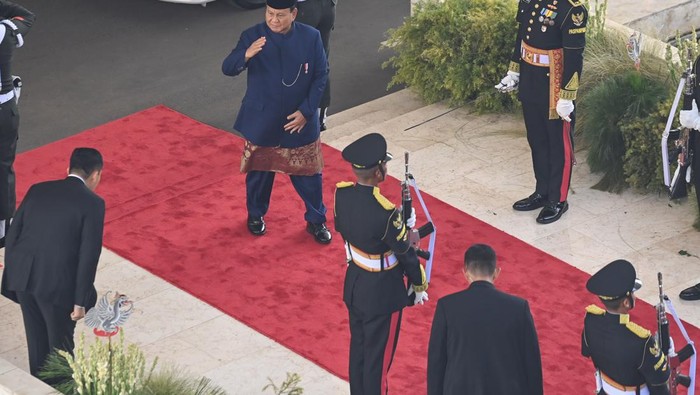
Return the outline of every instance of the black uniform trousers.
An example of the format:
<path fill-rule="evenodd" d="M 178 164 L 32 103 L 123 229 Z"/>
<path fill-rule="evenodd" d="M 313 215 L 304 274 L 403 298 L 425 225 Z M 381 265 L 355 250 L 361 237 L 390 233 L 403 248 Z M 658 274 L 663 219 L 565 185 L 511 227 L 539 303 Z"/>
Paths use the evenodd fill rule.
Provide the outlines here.
<path fill-rule="evenodd" d="M 305 176 L 291 175 L 289 176 L 296 191 L 304 202 L 306 209 L 304 217 L 307 222 L 318 224 L 326 222 L 326 209 L 322 197 L 322 176 L 320 173 L 310 176 Z M 261 171 L 249 171 L 246 176 L 246 193 L 248 215 L 255 217 L 261 217 L 265 215 L 268 210 L 275 176 L 275 172 Z"/>
<path fill-rule="evenodd" d="M 35 378 L 44 364 L 48 355 L 56 348 L 73 353 L 74 345 L 74 334 L 76 323 L 70 316 L 73 308 L 60 307 L 49 302 L 37 300 L 33 294 L 26 292 L 18 291 L 17 296 L 22 312 L 28 348 L 30 372 Z"/>
<path fill-rule="evenodd" d="M 328 60 L 330 56 L 330 34 L 334 27 L 336 15 L 336 8 L 334 0 L 305 0 L 305 1 L 297 3 L 298 13 L 296 21 L 306 24 L 315 28 L 320 32 L 322 43 Z M 331 82 L 329 77 L 319 105 L 320 108 L 327 108 L 330 104 L 330 88 Z M 322 112 L 321 116 L 325 115 Z"/>
<path fill-rule="evenodd" d="M 689 147 L 693 155 L 693 159 L 691 165 L 691 180 L 693 184 L 695 189 L 695 193 L 698 205 L 698 209 L 700 210 L 700 131 L 692 130 L 690 133 L 689 143 Z"/>
<path fill-rule="evenodd" d="M 570 115 L 571 120 L 570 124 L 559 118 L 553 120 L 549 119 L 548 102 L 537 100 L 533 101 L 523 100 L 522 105 L 528 140 L 531 150 L 533 166 L 536 180 L 536 192 L 546 197 L 549 201 L 554 203 L 566 201 L 568 195 L 574 158 L 573 143 L 573 134 L 575 118 L 575 112 Z"/>
<path fill-rule="evenodd" d="M 13 164 L 15 160 L 18 136 L 19 120 L 19 115 L 16 100 L 13 98 L 4 103 L 0 104 L 0 220 L 6 220 L 12 217 L 16 208 L 15 179 L 15 173 L 13 169 Z"/>
<path fill-rule="evenodd" d="M 402 309 L 388 315 L 381 315 L 369 316 L 356 307 L 348 305 L 349 317 L 349 324 L 351 333 L 349 377 L 351 395 L 386 395 L 388 391 L 387 375 L 392 363 L 398 339 L 402 315 Z"/>

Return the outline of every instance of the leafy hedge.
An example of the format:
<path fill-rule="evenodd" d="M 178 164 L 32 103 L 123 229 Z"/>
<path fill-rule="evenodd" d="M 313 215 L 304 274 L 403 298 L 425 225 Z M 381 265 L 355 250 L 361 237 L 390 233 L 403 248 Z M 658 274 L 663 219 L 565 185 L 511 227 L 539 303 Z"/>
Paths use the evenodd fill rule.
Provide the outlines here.
<path fill-rule="evenodd" d="M 493 88 L 505 74 L 514 44 L 516 28 L 515 16 L 517 11 L 517 2 L 497 0 L 447 0 L 442 3 L 435 1 L 424 1 L 419 3 L 413 13 L 402 26 L 389 31 L 389 39 L 384 45 L 395 50 L 396 54 L 385 63 L 385 67 L 391 66 L 396 70 L 389 86 L 405 84 L 429 103 L 446 100 L 455 106 L 474 101 L 478 110 L 496 112 L 517 107 L 515 95 L 502 95 Z"/>

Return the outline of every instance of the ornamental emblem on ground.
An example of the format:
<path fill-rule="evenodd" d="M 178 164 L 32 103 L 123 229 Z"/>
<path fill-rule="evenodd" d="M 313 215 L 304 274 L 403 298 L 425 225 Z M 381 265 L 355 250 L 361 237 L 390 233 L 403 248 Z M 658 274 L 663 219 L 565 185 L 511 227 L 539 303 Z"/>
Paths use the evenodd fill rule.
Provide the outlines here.
<path fill-rule="evenodd" d="M 99 299 L 96 305 L 85 314 L 85 324 L 93 329 L 94 334 L 101 337 L 111 337 L 118 333 L 120 328 L 127 320 L 133 310 L 133 302 L 125 295 L 116 292 L 108 291 Z"/>

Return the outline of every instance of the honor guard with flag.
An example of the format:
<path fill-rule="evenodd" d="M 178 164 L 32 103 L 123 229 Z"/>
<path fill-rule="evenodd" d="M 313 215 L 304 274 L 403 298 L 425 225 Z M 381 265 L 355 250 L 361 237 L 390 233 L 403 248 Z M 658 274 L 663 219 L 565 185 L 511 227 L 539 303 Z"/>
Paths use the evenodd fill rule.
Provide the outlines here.
<path fill-rule="evenodd" d="M 638 395 L 648 395 L 669 394 L 668 382 L 670 374 L 668 361 L 650 331 L 630 321 L 629 311 L 634 307 L 636 298 L 634 292 L 641 288 L 641 283 L 636 277 L 636 272 L 631 263 L 625 260 L 617 260 L 604 267 L 589 279 L 586 286 L 589 291 L 599 297 L 606 309 L 593 305 L 587 306 L 582 337 L 582 355 L 591 359 L 596 369 L 597 394 L 617 395 L 621 394 Z"/>
<path fill-rule="evenodd" d="M 545 224 L 557 221 L 568 209 L 567 197 L 574 160 L 572 135 L 575 119 L 575 101 L 582 69 L 588 13 L 583 0 L 520 0 L 516 19 L 519 25 L 514 49 L 507 74 L 495 88 L 502 92 L 509 92 L 518 89 L 518 97 L 521 101 L 536 181 L 535 192 L 528 197 L 514 203 L 513 208 L 519 211 L 529 211 L 542 208 L 537 218 L 538 223 Z"/>
<path fill-rule="evenodd" d="M 385 395 L 388 390 L 387 376 L 397 344 L 403 308 L 410 304 L 423 304 L 428 298 L 425 272 L 407 236 L 408 232 L 400 210 L 381 194 L 377 185 L 385 180 L 387 173 L 386 162 L 392 159 L 383 136 L 374 132 L 362 137 L 342 150 L 342 157 L 351 164 L 358 182 L 339 182 L 335 194 L 335 227 L 345 241 L 348 266 L 345 279 L 343 297 L 349 311 L 349 322 L 351 334 L 349 376 L 351 395 Z M 407 224 L 412 227 L 416 221 L 414 214 Z M 408 278 L 408 291 L 404 277 Z"/>

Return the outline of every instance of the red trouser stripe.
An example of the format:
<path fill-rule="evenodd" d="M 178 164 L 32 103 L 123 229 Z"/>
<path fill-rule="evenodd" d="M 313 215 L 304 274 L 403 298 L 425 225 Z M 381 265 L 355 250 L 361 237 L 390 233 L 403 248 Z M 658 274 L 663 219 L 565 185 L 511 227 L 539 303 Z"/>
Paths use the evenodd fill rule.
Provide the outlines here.
<path fill-rule="evenodd" d="M 396 341 L 397 334 L 397 326 L 401 311 L 392 313 L 388 339 L 385 347 L 383 363 L 382 369 L 381 384 L 381 394 L 384 395 L 388 393 L 388 373 L 389 367 L 393 358 L 394 349 L 394 345 Z"/>
<path fill-rule="evenodd" d="M 564 158 L 564 163 L 562 176 L 562 180 L 560 188 L 560 202 L 566 201 L 570 183 L 572 160 L 572 156 L 571 127 L 571 123 L 566 121 L 562 120 L 563 128 L 563 136 Z"/>

